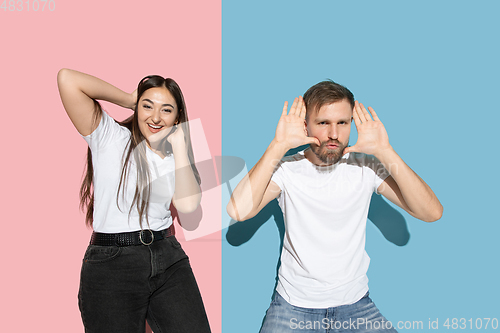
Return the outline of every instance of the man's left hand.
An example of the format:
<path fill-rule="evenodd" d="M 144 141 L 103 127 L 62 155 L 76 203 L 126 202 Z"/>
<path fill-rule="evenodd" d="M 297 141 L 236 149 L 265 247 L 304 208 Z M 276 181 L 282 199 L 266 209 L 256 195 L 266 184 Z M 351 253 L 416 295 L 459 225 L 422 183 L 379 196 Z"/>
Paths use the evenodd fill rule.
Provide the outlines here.
<path fill-rule="evenodd" d="M 368 107 L 368 111 L 362 104 L 355 100 L 355 106 L 353 110 L 353 117 L 358 134 L 358 139 L 355 145 L 350 147 L 346 147 L 343 153 L 344 155 L 350 152 L 358 152 L 376 156 L 380 154 L 384 151 L 391 148 L 388 137 L 387 131 L 375 112 L 372 107 Z"/>

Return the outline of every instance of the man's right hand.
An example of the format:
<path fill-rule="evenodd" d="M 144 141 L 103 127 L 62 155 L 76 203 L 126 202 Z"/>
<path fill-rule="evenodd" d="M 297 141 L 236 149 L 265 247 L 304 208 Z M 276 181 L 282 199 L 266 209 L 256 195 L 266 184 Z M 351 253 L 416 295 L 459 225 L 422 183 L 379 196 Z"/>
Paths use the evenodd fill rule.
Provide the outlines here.
<path fill-rule="evenodd" d="M 314 143 L 315 144 L 320 145 L 320 141 L 316 138 L 307 136 L 306 123 L 305 124 L 306 108 L 302 96 L 297 97 L 299 98 L 295 98 L 290 110 L 287 115 L 288 103 L 289 102 L 285 101 L 281 117 L 277 126 L 274 141 L 288 151 L 289 150 L 298 147 L 302 145 Z"/>
<path fill-rule="evenodd" d="M 320 145 L 319 139 L 312 137 L 308 137 L 305 124 L 306 110 L 302 97 L 300 96 L 294 100 L 290 110 L 287 115 L 288 102 L 284 103 L 283 111 L 277 126 L 275 136 L 267 149 L 261 158 L 235 188 L 232 194 L 231 199 L 227 206 L 227 211 L 230 217 L 237 221 L 242 221 L 253 217 L 272 200 L 276 198 L 281 193 L 281 188 L 271 179 L 277 165 L 286 153 L 289 150 L 303 145 L 312 143 Z"/>

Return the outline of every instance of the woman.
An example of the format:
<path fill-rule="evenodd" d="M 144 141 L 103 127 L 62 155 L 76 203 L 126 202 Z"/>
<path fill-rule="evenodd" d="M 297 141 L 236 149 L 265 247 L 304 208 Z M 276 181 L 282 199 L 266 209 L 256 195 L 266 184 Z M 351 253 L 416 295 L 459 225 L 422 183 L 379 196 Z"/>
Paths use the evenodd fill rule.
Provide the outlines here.
<path fill-rule="evenodd" d="M 155 333 L 166 332 L 210 332 L 209 326 L 202 300 L 187 257 L 173 234 L 172 218 L 169 210 L 171 201 L 178 211 L 185 213 L 195 211 L 201 199 L 199 175 L 194 165 L 185 105 L 182 93 L 175 81 L 157 76 L 149 76 L 141 80 L 136 91 L 129 94 L 93 76 L 63 68 L 58 74 L 58 87 L 64 107 L 73 124 L 89 145 L 86 176 L 80 189 L 81 206 L 87 209 L 86 221 L 94 230 L 82 264 L 79 298 L 79 305 L 86 332 L 144 332 L 146 319 Z M 122 122 L 116 122 L 104 111 L 96 100 L 103 100 L 134 110 L 134 114 Z"/>

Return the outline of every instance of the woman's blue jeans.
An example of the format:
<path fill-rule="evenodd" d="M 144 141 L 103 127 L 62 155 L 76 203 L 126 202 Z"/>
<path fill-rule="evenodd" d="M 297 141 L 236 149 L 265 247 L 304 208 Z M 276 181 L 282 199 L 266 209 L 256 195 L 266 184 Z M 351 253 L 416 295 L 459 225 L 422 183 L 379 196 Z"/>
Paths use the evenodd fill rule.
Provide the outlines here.
<path fill-rule="evenodd" d="M 177 332 L 196 333 L 211 332 L 200 293 L 187 256 L 174 236 L 165 239 L 154 242 L 148 246 L 143 245 L 122 247 L 89 245 L 83 260 L 79 294 L 79 306 L 86 332 L 91 333 L 103 332 L 144 333 L 146 320 L 155 333 Z"/>
<path fill-rule="evenodd" d="M 384 318 L 370 298 L 367 293 L 363 298 L 354 304 L 346 305 L 324 309 L 314 309 L 297 307 L 290 304 L 276 291 L 268 310 L 262 327 L 260 333 L 296 333 L 300 332 L 317 333 L 350 332 L 354 333 L 377 332 L 396 332 L 391 323 Z"/>

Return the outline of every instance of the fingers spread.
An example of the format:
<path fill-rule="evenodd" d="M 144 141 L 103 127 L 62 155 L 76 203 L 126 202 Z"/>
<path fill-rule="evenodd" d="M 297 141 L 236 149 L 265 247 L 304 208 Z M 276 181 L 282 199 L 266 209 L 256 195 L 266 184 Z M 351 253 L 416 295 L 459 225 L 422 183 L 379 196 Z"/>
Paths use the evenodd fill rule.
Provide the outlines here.
<path fill-rule="evenodd" d="M 364 108 L 362 104 L 357 101 L 355 103 L 355 109 L 356 113 L 358 116 L 361 123 L 368 121 L 364 112 L 363 111 Z"/>
<path fill-rule="evenodd" d="M 297 111 L 296 112 L 298 102 L 299 102 L 298 98 L 295 98 L 293 103 L 290 109 L 289 114 L 290 115 L 295 115 Z"/>
<path fill-rule="evenodd" d="M 285 100 L 283 109 L 282 114 L 282 116 L 286 116 L 287 115 L 288 105 L 288 101 L 286 101 Z"/>
<path fill-rule="evenodd" d="M 299 116 L 303 119 L 305 119 L 306 113 L 306 108 L 305 103 L 303 103 L 301 109 L 300 108 L 300 112 Z"/>
<path fill-rule="evenodd" d="M 300 112 L 300 111 L 304 105 L 303 99 L 302 96 L 299 96 L 298 98 L 297 111 Z"/>
<path fill-rule="evenodd" d="M 368 107 L 368 109 L 373 117 L 374 120 L 376 121 L 380 121 L 380 120 L 372 107 Z"/>
<path fill-rule="evenodd" d="M 361 109 L 363 115 L 366 120 L 367 121 L 371 121 L 372 119 L 369 113 L 362 103 L 358 104 L 360 105 Z"/>
<path fill-rule="evenodd" d="M 361 124 L 361 120 L 359 116 L 359 113 L 356 107 L 355 107 L 353 111 L 353 118 L 357 129 Z"/>

